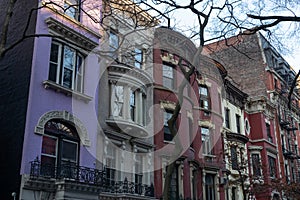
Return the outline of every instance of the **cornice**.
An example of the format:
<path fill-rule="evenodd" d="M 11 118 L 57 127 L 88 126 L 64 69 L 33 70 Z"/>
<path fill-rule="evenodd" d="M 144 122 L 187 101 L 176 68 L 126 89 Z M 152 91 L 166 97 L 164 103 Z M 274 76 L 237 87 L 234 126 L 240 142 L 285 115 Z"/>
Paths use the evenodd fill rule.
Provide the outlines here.
<path fill-rule="evenodd" d="M 48 26 L 49 29 L 61 35 L 67 39 L 69 39 L 73 41 L 75 43 L 88 49 L 91 50 L 98 46 L 98 44 L 99 43 L 95 42 L 82 34 L 74 30 L 74 29 L 51 17 L 50 17 L 45 20 L 45 21 Z M 100 39 L 100 35 L 95 35 L 95 33 L 90 30 L 88 32 L 94 35 Z M 88 30 L 87 28 L 84 30 Z"/>

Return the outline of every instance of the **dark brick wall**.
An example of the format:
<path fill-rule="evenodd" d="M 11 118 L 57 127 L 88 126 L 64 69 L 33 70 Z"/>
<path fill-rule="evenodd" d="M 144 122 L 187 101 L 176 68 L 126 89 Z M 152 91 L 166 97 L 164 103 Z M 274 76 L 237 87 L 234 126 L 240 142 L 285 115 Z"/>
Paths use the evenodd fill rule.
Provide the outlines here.
<path fill-rule="evenodd" d="M 20 172 L 23 140 L 29 89 L 31 70 L 34 38 L 26 40 L 11 50 L 7 52 L 3 58 L 0 58 L 0 103 L 0 125 L 1 129 L 0 134 L 0 145 L 1 149 L 0 158 L 0 175 L 1 179 L 0 184 L 0 199 L 2 200 L 13 199 L 11 195 L 12 192 L 19 193 L 20 183 Z M 24 29 L 29 13 L 32 8 L 37 6 L 37 0 L 33 0 L 29 1 L 16 1 L 12 18 L 9 25 L 8 44 L 10 44 L 20 38 Z M 7 7 L 9 0 L 2 0 L 0 3 L 1 12 L 0 13 L 0 25 L 1 29 L 4 20 L 6 7 Z M 36 21 L 35 13 L 31 20 L 30 27 L 28 33 L 33 33 Z"/>
<path fill-rule="evenodd" d="M 232 77 L 235 82 L 239 84 L 241 90 L 246 93 L 250 96 L 267 96 L 266 90 L 267 86 L 267 78 L 265 70 L 266 65 L 263 59 L 262 53 L 259 42 L 258 34 L 254 34 L 256 35 L 242 36 L 230 38 L 227 42 L 229 46 L 226 45 L 224 41 L 223 42 L 215 43 L 206 47 L 211 51 L 216 51 L 210 55 L 218 61 L 223 64 L 228 72 L 228 76 Z"/>

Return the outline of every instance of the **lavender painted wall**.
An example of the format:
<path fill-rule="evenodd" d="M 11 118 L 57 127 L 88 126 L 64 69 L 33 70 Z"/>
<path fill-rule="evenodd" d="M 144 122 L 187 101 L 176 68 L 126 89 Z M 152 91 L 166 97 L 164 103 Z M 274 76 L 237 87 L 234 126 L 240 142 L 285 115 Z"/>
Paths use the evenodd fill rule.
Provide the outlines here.
<path fill-rule="evenodd" d="M 30 84 L 27 118 L 26 122 L 21 171 L 21 174 L 25 174 L 29 173 L 29 162 L 34 160 L 37 156 L 40 158 L 42 142 L 42 136 L 35 133 L 35 129 L 41 116 L 50 111 L 67 111 L 71 113 L 82 122 L 84 126 L 87 130 L 89 139 L 91 142 L 91 146 L 80 146 L 80 153 L 79 164 L 83 166 L 94 167 L 95 160 L 94 156 L 96 151 L 96 146 L 97 128 L 97 124 L 95 104 L 97 98 L 97 94 L 96 90 L 99 78 L 100 70 L 97 56 L 93 54 L 88 54 L 85 60 L 84 83 L 84 94 L 92 97 L 92 101 L 88 102 L 68 96 L 63 93 L 57 92 L 52 89 L 45 89 L 43 82 L 44 81 L 48 80 L 50 51 L 52 38 L 48 37 L 41 37 L 39 38 L 35 38 L 35 42 L 32 65 L 32 74 Z M 56 15 L 47 8 L 39 10 L 36 31 L 38 33 L 48 34 L 49 33 L 47 24 L 45 23 L 45 19 L 52 17 L 62 22 L 62 21 L 67 22 L 71 28 L 79 27 L 71 21 L 65 20 L 60 15 Z M 78 29 L 77 30 L 90 39 L 98 43 L 99 43 L 99 38 L 89 33 L 86 30 Z M 98 26 L 100 25 L 91 22 L 85 23 L 95 31 Z M 87 22 L 87 18 L 82 15 L 83 22 Z M 100 17 L 100 10 L 96 10 L 99 14 Z"/>

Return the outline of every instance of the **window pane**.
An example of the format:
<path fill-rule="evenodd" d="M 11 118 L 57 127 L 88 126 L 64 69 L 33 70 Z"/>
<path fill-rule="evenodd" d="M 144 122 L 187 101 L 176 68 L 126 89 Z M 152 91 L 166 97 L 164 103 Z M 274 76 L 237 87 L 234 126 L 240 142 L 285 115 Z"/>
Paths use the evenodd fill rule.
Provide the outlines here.
<path fill-rule="evenodd" d="M 81 92 L 83 92 L 83 68 L 84 66 L 83 62 L 84 58 L 80 55 L 78 55 L 77 58 L 77 64 L 76 64 L 77 66 L 76 73 L 77 71 L 76 76 L 76 91 Z"/>
<path fill-rule="evenodd" d="M 65 0 L 64 4 L 65 14 L 74 19 L 79 20 L 79 2 L 76 0 Z"/>
<path fill-rule="evenodd" d="M 44 135 L 43 137 L 42 146 L 42 153 L 45 154 L 52 155 L 56 156 L 56 149 L 57 139 L 55 138 L 49 137 Z"/>
<path fill-rule="evenodd" d="M 75 63 L 75 58 L 76 52 L 74 50 L 67 46 L 65 46 L 64 51 L 64 67 L 71 69 L 74 69 Z"/>
<path fill-rule="evenodd" d="M 169 66 L 165 65 L 163 65 L 163 76 L 166 77 L 173 79 L 173 68 Z"/>
<path fill-rule="evenodd" d="M 62 149 L 62 159 L 64 160 L 73 161 L 71 162 L 76 162 L 77 160 L 77 143 L 75 143 L 64 140 L 63 142 Z"/>
<path fill-rule="evenodd" d="M 130 97 L 130 112 L 131 118 L 134 122 L 135 118 L 135 92 L 133 92 L 135 91 L 131 92 Z"/>
<path fill-rule="evenodd" d="M 141 49 L 136 48 L 135 51 L 135 67 L 137 68 L 141 68 L 142 63 L 143 59 L 143 53 Z"/>
<path fill-rule="evenodd" d="M 164 140 L 169 141 L 170 141 L 174 138 L 173 137 L 171 133 L 170 129 L 168 125 L 168 120 L 171 118 L 173 114 L 170 112 L 164 112 Z"/>
<path fill-rule="evenodd" d="M 206 87 L 204 87 L 200 86 L 199 91 L 200 89 L 200 95 L 208 96 L 208 91 Z"/>
<path fill-rule="evenodd" d="M 63 86 L 68 87 L 66 88 L 71 88 L 72 86 L 72 71 L 68 69 L 64 68 L 63 84 Z"/>
<path fill-rule="evenodd" d="M 50 61 L 57 63 L 58 62 L 59 50 L 59 45 L 54 43 L 52 43 L 51 46 L 51 48 Z"/>
<path fill-rule="evenodd" d="M 252 154 L 252 159 L 253 175 L 256 176 L 261 176 L 260 165 L 259 155 L 257 154 Z"/>
<path fill-rule="evenodd" d="M 113 51 L 117 50 L 119 45 L 119 39 L 117 35 L 113 32 L 110 32 L 109 40 L 109 44 L 111 48 L 110 50 Z"/>
<path fill-rule="evenodd" d="M 115 101 L 114 99 L 113 111 L 113 116 L 122 116 L 123 114 L 123 109 L 124 93 L 123 86 L 115 86 L 114 95 L 113 93 L 114 97 Z"/>
<path fill-rule="evenodd" d="M 234 170 L 238 169 L 238 167 L 237 152 L 236 147 L 231 147 L 231 159 L 232 169 L 236 169 Z"/>
<path fill-rule="evenodd" d="M 57 78 L 57 71 L 58 65 L 56 64 L 50 63 L 49 75 L 48 79 L 55 82 L 58 80 L 56 80 Z"/>

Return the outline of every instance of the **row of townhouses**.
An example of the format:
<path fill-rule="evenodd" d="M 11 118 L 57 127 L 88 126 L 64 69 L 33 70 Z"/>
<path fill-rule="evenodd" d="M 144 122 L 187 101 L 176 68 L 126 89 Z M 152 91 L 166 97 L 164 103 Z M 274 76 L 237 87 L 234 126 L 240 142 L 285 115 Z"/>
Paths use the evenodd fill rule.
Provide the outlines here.
<path fill-rule="evenodd" d="M 16 2 L 11 20 L 7 43 L 13 43 L 25 35 L 29 36 L 0 58 L 1 123 L 1 187 L 0 198 L 4 200 L 15 199 L 31 200 L 70 199 L 92 200 L 103 199 L 163 199 L 166 179 L 170 179 L 168 186 L 169 199 L 200 200 L 285 199 L 292 198 L 275 187 L 276 183 L 287 186 L 300 182 L 299 148 L 300 136 L 300 119 L 299 92 L 290 89 L 297 74 L 268 41 L 260 34 L 237 36 L 198 48 L 190 39 L 178 32 L 166 27 L 159 27 L 159 22 L 132 2 L 127 0 L 112 1 L 76 0 L 32 0 Z M 178 108 L 179 101 L 180 109 L 174 128 L 170 128 L 168 123 Z M 0 7 L 6 8 L 8 1 L 0 1 Z M 0 25 L 4 22 L 5 11 L 1 15 Z M 174 167 L 168 174 L 168 168 L 172 162 Z"/>

